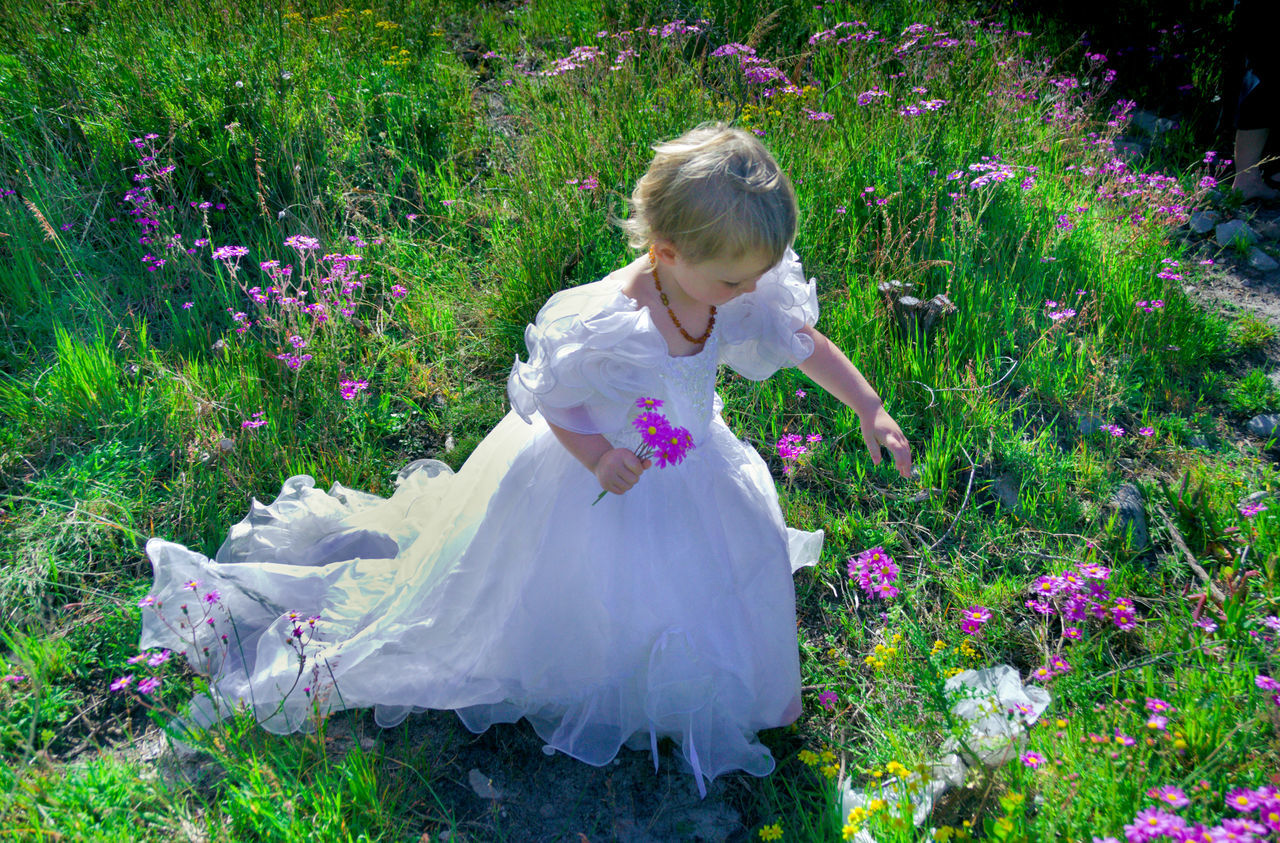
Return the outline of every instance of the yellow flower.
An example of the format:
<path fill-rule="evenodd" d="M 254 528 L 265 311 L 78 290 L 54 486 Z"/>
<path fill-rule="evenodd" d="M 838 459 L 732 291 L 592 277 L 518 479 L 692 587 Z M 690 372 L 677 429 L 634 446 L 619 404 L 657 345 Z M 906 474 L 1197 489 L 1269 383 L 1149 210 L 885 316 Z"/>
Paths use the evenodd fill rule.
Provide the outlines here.
<path fill-rule="evenodd" d="M 808 766 L 817 766 L 819 763 L 819 756 L 811 750 L 805 749 L 798 752 L 798 757 L 800 761 Z"/>
<path fill-rule="evenodd" d="M 875 813 L 885 809 L 887 806 L 886 800 L 877 798 L 870 801 L 868 805 L 869 813 Z"/>
<path fill-rule="evenodd" d="M 839 765 L 835 764 L 829 764 L 822 767 L 821 771 L 825 777 L 829 779 L 837 777 L 840 771 Z"/>
<path fill-rule="evenodd" d="M 1056 727 L 1060 729 L 1064 728 L 1068 725 L 1066 719 L 1058 718 L 1055 722 Z"/>
<path fill-rule="evenodd" d="M 885 769 L 891 775 L 902 777 L 907 775 L 911 772 L 907 768 L 895 760 L 888 763 Z"/>
<path fill-rule="evenodd" d="M 837 757 L 833 751 L 829 750 L 824 750 L 821 754 L 821 760 L 827 763 L 831 763 L 835 761 Z"/>
<path fill-rule="evenodd" d="M 780 822 L 775 822 L 774 824 L 762 827 L 759 831 L 759 837 L 763 840 L 778 840 L 782 838 L 783 832 Z"/>

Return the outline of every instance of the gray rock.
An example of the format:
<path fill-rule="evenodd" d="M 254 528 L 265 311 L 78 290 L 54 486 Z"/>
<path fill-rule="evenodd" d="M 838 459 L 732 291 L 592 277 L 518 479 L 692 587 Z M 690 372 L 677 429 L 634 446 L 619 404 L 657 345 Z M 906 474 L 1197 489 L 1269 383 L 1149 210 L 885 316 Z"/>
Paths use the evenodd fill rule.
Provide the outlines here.
<path fill-rule="evenodd" d="M 1273 258 L 1261 249 L 1255 246 L 1250 251 L 1248 261 L 1250 266 L 1255 269 L 1264 272 L 1268 272 L 1280 268 L 1280 264 Z"/>
<path fill-rule="evenodd" d="M 1271 497 L 1271 493 L 1265 490 L 1252 493 L 1239 501 L 1239 507 L 1261 503 Z"/>
<path fill-rule="evenodd" d="M 1280 414 L 1260 414 L 1250 419 L 1247 424 L 1247 428 L 1249 432 L 1259 437 L 1268 438 L 1272 437 L 1280 426 Z"/>
<path fill-rule="evenodd" d="M 1079 431 L 1081 435 L 1092 435 L 1101 431 L 1102 425 L 1106 423 L 1101 419 L 1091 414 L 1079 414 Z"/>
<path fill-rule="evenodd" d="M 1265 238 L 1273 240 L 1280 240 L 1280 219 L 1273 219 L 1256 224 L 1256 229 L 1259 235 Z"/>
<path fill-rule="evenodd" d="M 1141 110 L 1134 112 L 1130 119 L 1130 125 L 1140 131 L 1149 135 L 1157 135 L 1171 131 L 1176 125 L 1174 121 L 1167 118 L 1162 118 L 1153 112 Z"/>
<path fill-rule="evenodd" d="M 1215 227 L 1215 239 L 1219 246 L 1226 247 L 1237 241 L 1241 241 L 1251 245 L 1258 240 L 1258 235 L 1242 220 L 1235 219 L 1219 224 Z"/>
<path fill-rule="evenodd" d="M 1014 477 L 1003 475 L 996 478 L 991 484 L 988 490 L 993 497 L 997 500 L 1005 510 L 1017 514 L 1021 514 L 1021 507 L 1019 497 L 1019 483 Z"/>
<path fill-rule="evenodd" d="M 1212 210 L 1205 211 L 1196 211 L 1192 213 L 1189 225 L 1191 230 L 1198 235 L 1204 235 L 1213 230 L 1221 218 L 1217 212 Z"/>
<path fill-rule="evenodd" d="M 1137 110 L 1130 116 L 1130 124 L 1140 130 L 1149 134 L 1154 134 L 1156 131 L 1156 126 L 1160 119 L 1158 115 L 1153 112 L 1142 110 Z"/>
<path fill-rule="evenodd" d="M 1111 502 L 1110 507 L 1114 512 L 1114 523 L 1115 535 L 1128 536 L 1130 549 L 1137 554 L 1143 551 L 1148 547 L 1149 536 L 1143 498 L 1140 490 L 1135 484 L 1125 484 L 1118 489 L 1115 496 Z"/>
<path fill-rule="evenodd" d="M 1210 444 L 1204 436 L 1197 434 L 1190 434 L 1186 440 L 1187 445 L 1194 448 L 1209 449 Z"/>
<path fill-rule="evenodd" d="M 490 779 L 477 769 L 474 768 L 469 771 L 468 777 L 468 781 L 474 793 L 482 799 L 498 800 L 502 799 L 502 792 L 495 787 Z"/>

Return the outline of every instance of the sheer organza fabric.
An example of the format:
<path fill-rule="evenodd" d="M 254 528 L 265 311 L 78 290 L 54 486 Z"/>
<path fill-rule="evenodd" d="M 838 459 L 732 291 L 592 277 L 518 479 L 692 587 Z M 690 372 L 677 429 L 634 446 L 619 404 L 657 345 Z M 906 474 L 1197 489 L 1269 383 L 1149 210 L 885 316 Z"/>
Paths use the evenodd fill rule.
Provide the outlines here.
<path fill-rule="evenodd" d="M 473 732 L 527 717 L 547 747 L 599 766 L 611 761 L 623 745 L 649 748 L 658 764 L 658 738 L 671 737 L 704 793 L 706 780 L 731 770 L 767 775 L 774 761 L 755 733 L 792 722 L 801 711 L 792 572 L 817 561 L 824 535 L 787 528 L 764 460 L 724 426 L 714 388 L 719 363 L 759 380 L 812 354 L 812 341 L 798 329 L 817 320 L 816 296 L 791 250 L 754 290 L 721 308 L 714 334 L 696 356 L 672 358 L 649 313 L 624 294 L 616 276 L 553 295 L 526 333 L 529 361 L 516 361 L 507 386 L 513 408 L 455 473 L 439 461 L 419 460 L 403 468 L 388 499 L 343 487 L 320 492 L 309 475 L 291 476 L 269 506 L 254 501 L 213 558 L 154 537 L 145 548 L 155 570 L 154 605 L 144 609 L 141 645 L 186 652 L 193 665 L 210 671 L 213 694 L 195 699 L 188 721 L 207 725 L 239 705 L 249 708 L 266 729 L 281 733 L 311 728 L 313 704 L 329 709 L 371 707 L 384 728 L 425 709 L 453 709 Z M 681 465 L 647 471 L 632 491 L 591 504 L 600 490 L 595 478 L 558 443 L 546 421 L 580 432 L 603 434 L 619 447 L 637 444 L 630 423 L 640 396 L 660 397 L 669 420 L 690 430 L 696 447 Z M 209 623 L 184 624 L 181 605 L 217 593 Z M 300 667 L 292 611 L 302 620 L 318 614 Z"/>

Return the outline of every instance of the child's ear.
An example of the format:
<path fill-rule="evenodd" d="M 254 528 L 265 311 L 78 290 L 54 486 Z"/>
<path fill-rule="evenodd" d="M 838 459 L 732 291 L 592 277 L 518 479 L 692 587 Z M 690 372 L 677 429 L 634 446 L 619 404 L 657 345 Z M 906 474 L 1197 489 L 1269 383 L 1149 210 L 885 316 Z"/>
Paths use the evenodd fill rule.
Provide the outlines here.
<path fill-rule="evenodd" d="M 674 245 L 669 241 L 661 239 L 656 239 L 653 243 L 654 250 L 656 253 L 660 262 L 666 264 L 674 264 L 679 258 L 679 254 Z"/>

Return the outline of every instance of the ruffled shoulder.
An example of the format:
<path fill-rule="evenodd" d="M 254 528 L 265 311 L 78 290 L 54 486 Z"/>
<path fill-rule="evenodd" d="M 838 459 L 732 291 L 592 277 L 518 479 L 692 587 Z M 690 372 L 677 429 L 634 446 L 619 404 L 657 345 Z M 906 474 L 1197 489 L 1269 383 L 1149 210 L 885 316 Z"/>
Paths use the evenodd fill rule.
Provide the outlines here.
<path fill-rule="evenodd" d="M 719 309 L 717 327 L 720 334 L 720 360 L 745 377 L 754 380 L 763 380 L 781 368 L 798 365 L 814 352 L 813 340 L 800 328 L 815 325 L 818 317 L 818 305 L 814 280 L 805 280 L 799 257 L 789 247 L 781 261 L 761 277 L 753 291 L 736 298 Z"/>
<path fill-rule="evenodd" d="M 655 375 L 666 353 L 666 344 L 629 297 L 622 293 L 620 280 L 610 278 L 559 292 L 551 297 L 525 332 L 528 362 L 516 359 L 508 380 L 508 393 L 513 409 L 528 422 L 536 411 L 552 424 L 579 433 L 610 433 L 626 428 L 636 397 L 650 393 Z"/>

